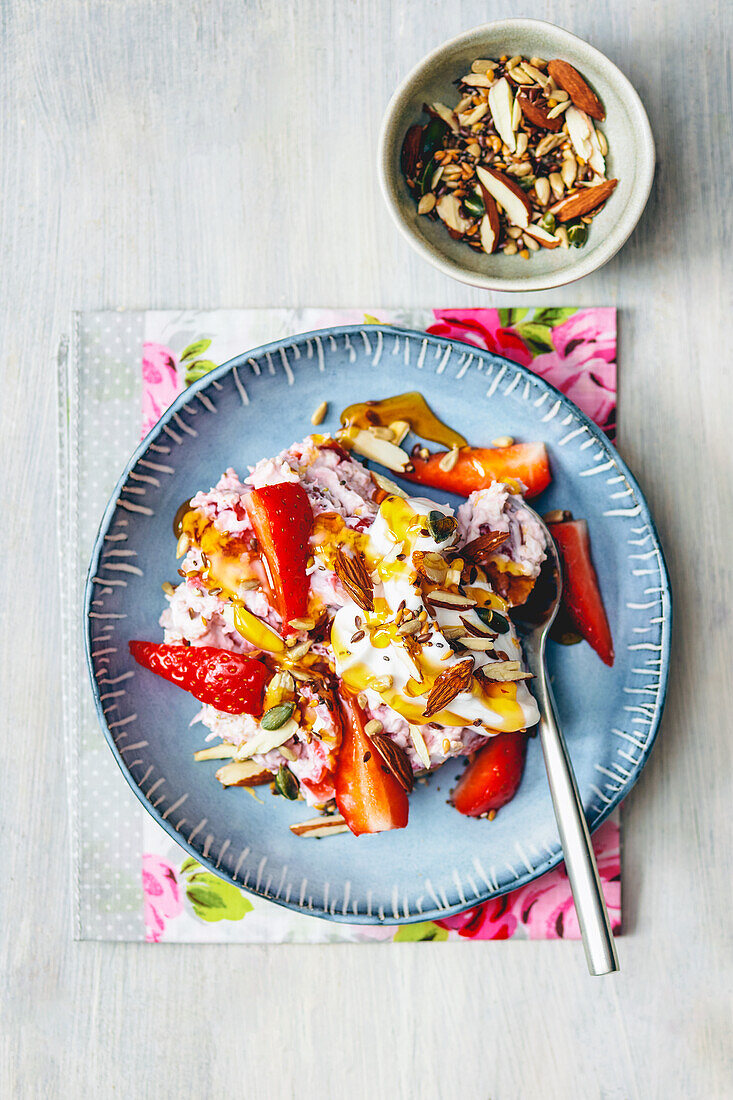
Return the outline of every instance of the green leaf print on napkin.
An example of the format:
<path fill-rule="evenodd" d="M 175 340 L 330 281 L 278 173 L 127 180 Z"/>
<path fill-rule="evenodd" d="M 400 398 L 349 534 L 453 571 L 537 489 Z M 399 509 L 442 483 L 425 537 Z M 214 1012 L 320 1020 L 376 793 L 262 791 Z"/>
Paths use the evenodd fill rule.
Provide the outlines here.
<path fill-rule="evenodd" d="M 210 360 L 197 359 L 197 360 L 183 364 L 185 368 L 184 382 L 187 387 L 214 369 L 218 364 Z"/>
<path fill-rule="evenodd" d="M 191 904 L 196 915 L 201 919 L 208 922 L 217 922 L 221 920 L 237 921 L 242 919 L 246 913 L 252 911 L 253 905 L 235 886 L 200 868 L 200 864 L 195 859 L 188 857 L 181 866 L 181 874 L 187 874 L 186 895 Z"/>
<path fill-rule="evenodd" d="M 449 937 L 449 932 L 434 922 L 422 922 L 400 926 L 394 937 L 394 942 L 403 942 L 446 941 Z"/>
<path fill-rule="evenodd" d="M 570 308 L 554 308 L 540 309 L 536 310 L 533 318 L 534 322 L 552 327 L 562 324 L 577 312 L 577 307 Z"/>
<path fill-rule="evenodd" d="M 203 338 L 195 341 L 188 345 L 180 355 L 179 362 L 182 363 L 186 360 L 196 358 L 204 353 L 211 345 L 213 339 Z"/>
<path fill-rule="evenodd" d="M 510 309 L 498 309 L 500 324 L 502 327 L 515 326 L 529 313 L 529 309 L 525 308 L 514 308 Z"/>
<path fill-rule="evenodd" d="M 550 326 L 532 321 L 515 325 L 515 330 L 525 342 L 533 356 L 539 355 L 554 350 Z"/>

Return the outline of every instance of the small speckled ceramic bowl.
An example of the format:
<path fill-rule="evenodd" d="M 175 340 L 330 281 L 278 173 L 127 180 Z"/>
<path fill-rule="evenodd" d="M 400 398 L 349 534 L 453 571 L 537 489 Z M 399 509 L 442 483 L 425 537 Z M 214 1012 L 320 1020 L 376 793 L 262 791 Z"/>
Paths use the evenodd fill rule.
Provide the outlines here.
<path fill-rule="evenodd" d="M 653 136 L 643 104 L 629 81 L 603 54 L 574 35 L 545 21 L 526 19 L 512 19 L 490 23 L 467 32 L 441 46 L 424 58 L 400 84 L 386 111 L 380 139 L 379 166 L 381 188 L 396 225 L 419 254 L 446 274 L 465 283 L 493 290 L 518 291 L 541 290 L 566 284 L 595 271 L 615 255 L 634 229 L 645 206 L 653 180 L 655 157 Z M 592 85 L 603 102 L 607 118 L 601 125 L 609 144 L 608 175 L 620 179 L 615 191 L 590 227 L 587 244 L 581 248 L 540 250 L 525 260 L 520 256 L 488 255 L 470 249 L 465 243 L 451 239 L 441 222 L 417 214 L 416 203 L 408 189 L 400 167 L 401 146 L 409 125 L 427 119 L 422 110 L 423 102 L 441 101 L 454 106 L 458 97 L 454 81 L 468 71 L 475 58 L 498 58 L 503 54 L 558 58 L 570 62 Z"/>

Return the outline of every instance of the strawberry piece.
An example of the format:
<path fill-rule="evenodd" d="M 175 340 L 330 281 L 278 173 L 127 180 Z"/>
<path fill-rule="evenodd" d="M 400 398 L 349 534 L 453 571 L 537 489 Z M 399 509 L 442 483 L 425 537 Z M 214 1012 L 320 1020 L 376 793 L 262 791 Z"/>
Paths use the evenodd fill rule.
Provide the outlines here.
<path fill-rule="evenodd" d="M 403 787 L 387 767 L 365 731 L 364 714 L 355 699 L 347 695 L 341 699 L 343 730 L 335 783 L 337 807 L 354 835 L 404 828 L 408 821 L 408 797 Z"/>
<path fill-rule="evenodd" d="M 303 486 L 295 482 L 284 483 L 253 489 L 246 498 L 246 506 L 267 566 L 276 609 L 283 622 L 283 634 L 291 633 L 288 620 L 305 617 L 308 607 L 309 579 L 306 573 L 307 562 L 310 555 L 309 539 L 313 523 L 313 514 L 310 502 Z"/>
<path fill-rule="evenodd" d="M 161 644 L 135 640 L 129 643 L 130 653 L 139 664 L 187 691 L 202 703 L 209 704 L 218 710 L 234 714 L 251 714 L 259 717 L 262 713 L 264 689 L 272 674 L 261 662 L 237 653 L 211 646 L 203 647 Z"/>
<path fill-rule="evenodd" d="M 526 751 L 526 735 L 522 732 L 509 732 L 493 736 L 467 767 L 453 793 L 452 800 L 454 807 L 462 814 L 476 817 L 492 810 L 498 810 L 513 798 L 520 784 Z"/>
<path fill-rule="evenodd" d="M 493 482 L 514 479 L 520 480 L 526 487 L 525 496 L 529 498 L 538 495 L 550 484 L 551 476 L 546 448 L 542 442 L 518 444 L 497 448 L 482 448 L 464 447 L 459 450 L 456 464 L 449 470 L 443 470 L 440 464 L 448 452 L 437 452 L 424 459 L 415 452 L 410 459 L 415 471 L 400 473 L 402 478 L 468 497 L 474 491 L 485 488 Z"/>
<path fill-rule="evenodd" d="M 557 545 L 563 568 L 563 605 L 577 630 L 596 652 L 605 664 L 612 666 L 614 662 L 614 653 L 612 637 L 599 586 L 596 572 L 592 562 L 587 522 L 583 520 L 572 520 L 547 525 Z"/>

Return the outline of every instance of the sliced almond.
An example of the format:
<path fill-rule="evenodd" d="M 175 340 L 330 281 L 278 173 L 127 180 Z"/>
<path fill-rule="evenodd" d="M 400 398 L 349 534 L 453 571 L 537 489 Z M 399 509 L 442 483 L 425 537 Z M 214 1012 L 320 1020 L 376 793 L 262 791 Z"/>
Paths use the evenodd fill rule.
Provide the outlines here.
<path fill-rule="evenodd" d="M 460 83 L 473 87 L 483 87 L 487 88 L 491 87 L 492 83 L 491 79 L 483 72 L 474 73 L 472 72 L 461 78 Z"/>
<path fill-rule="evenodd" d="M 452 609 L 470 609 L 476 607 L 476 601 L 469 598 L 461 594 L 438 589 L 430 592 L 427 598 L 434 606 Z"/>
<path fill-rule="evenodd" d="M 540 243 L 544 248 L 553 249 L 558 247 L 560 243 L 559 239 L 535 223 L 531 223 L 524 231 L 525 237 L 528 236 Z"/>
<path fill-rule="evenodd" d="M 340 814 L 328 816 L 320 816 L 301 822 L 291 824 L 290 829 L 297 837 L 319 838 L 336 835 L 349 831 L 348 826 Z"/>
<path fill-rule="evenodd" d="M 498 171 L 482 166 L 477 166 L 476 173 L 483 192 L 484 188 L 489 196 L 502 206 L 510 223 L 524 229 L 529 224 L 533 211 L 531 201 L 518 185 L 508 176 Z"/>
<path fill-rule="evenodd" d="M 532 674 L 523 670 L 520 661 L 504 661 L 502 662 L 490 663 L 481 667 L 480 672 L 482 677 L 491 682 L 513 682 L 532 678 Z"/>
<path fill-rule="evenodd" d="M 396 472 L 402 473 L 409 464 L 409 457 L 404 450 L 388 440 L 380 439 L 368 429 L 358 429 L 350 428 L 336 434 L 339 440 L 343 440 L 358 454 L 365 458 L 370 459 Z"/>
<path fill-rule="evenodd" d="M 379 489 L 387 495 L 392 495 L 407 499 L 408 494 L 402 490 L 399 486 L 390 479 L 375 471 L 371 471 L 371 477 Z"/>
<path fill-rule="evenodd" d="M 236 751 L 236 745 L 228 742 L 221 742 L 220 744 L 212 746 L 199 750 L 194 753 L 194 760 L 198 762 L 201 761 L 221 759 L 232 759 Z"/>
<path fill-rule="evenodd" d="M 471 635 L 466 634 L 458 637 L 455 642 L 467 649 L 474 651 L 482 651 L 486 652 L 494 649 L 494 639 L 489 637 L 481 638 Z"/>
<path fill-rule="evenodd" d="M 557 85 L 566 91 L 575 105 L 597 120 L 602 121 L 606 118 L 604 109 L 599 99 L 578 71 L 568 62 L 556 59 L 549 62 L 547 67 L 550 75 Z"/>
<path fill-rule="evenodd" d="M 453 132 L 458 132 L 459 128 L 458 122 L 452 109 L 439 102 L 432 103 L 432 109 L 437 116 L 447 123 Z"/>
<path fill-rule="evenodd" d="M 236 761 L 225 765 L 216 772 L 216 778 L 224 787 L 237 786 L 254 786 L 270 781 L 273 777 L 270 771 L 251 761 Z"/>
<path fill-rule="evenodd" d="M 493 253 L 497 248 L 500 237 L 500 222 L 496 204 L 491 194 L 486 188 L 482 186 L 482 196 L 484 201 L 485 213 L 480 225 L 480 238 L 483 250 L 489 254 Z"/>
<path fill-rule="evenodd" d="M 595 128 L 591 123 L 591 130 L 589 139 L 592 148 L 592 152 L 588 162 L 590 166 L 599 176 L 604 177 L 606 169 L 604 154 Z"/>
<path fill-rule="evenodd" d="M 401 444 L 410 430 L 410 423 L 404 420 L 397 420 L 390 423 L 388 426 L 393 435 L 393 440 L 397 445 Z"/>
<path fill-rule="evenodd" d="M 516 141 L 512 120 L 514 103 L 511 87 L 507 79 L 502 77 L 491 85 L 489 93 L 489 108 L 498 134 L 511 153 L 515 151 Z"/>
<path fill-rule="evenodd" d="M 568 133 L 574 149 L 577 156 L 588 162 L 592 156 L 593 148 L 591 141 L 591 134 L 594 130 L 591 120 L 587 113 L 575 107 L 570 107 L 565 113 L 568 129 Z"/>
<path fill-rule="evenodd" d="M 569 194 L 549 209 L 554 214 L 557 220 L 562 223 L 587 214 L 595 210 L 608 199 L 618 183 L 618 179 L 612 179 L 599 184 L 577 190 Z"/>
<path fill-rule="evenodd" d="M 425 769 L 430 769 L 431 764 L 430 755 L 421 731 L 417 726 L 410 724 L 409 727 L 410 736 L 417 755 L 421 763 Z"/>
<path fill-rule="evenodd" d="M 273 749 L 277 748 L 295 735 L 299 728 L 297 722 L 291 718 L 276 730 L 269 730 L 261 729 L 245 742 L 240 745 L 236 754 L 238 761 L 245 761 L 255 755 L 263 755 Z"/>
<path fill-rule="evenodd" d="M 460 203 L 453 193 L 449 192 L 442 196 L 435 206 L 435 211 L 448 228 L 450 230 L 462 236 L 470 226 L 470 221 L 466 219 L 461 215 L 460 208 Z"/>

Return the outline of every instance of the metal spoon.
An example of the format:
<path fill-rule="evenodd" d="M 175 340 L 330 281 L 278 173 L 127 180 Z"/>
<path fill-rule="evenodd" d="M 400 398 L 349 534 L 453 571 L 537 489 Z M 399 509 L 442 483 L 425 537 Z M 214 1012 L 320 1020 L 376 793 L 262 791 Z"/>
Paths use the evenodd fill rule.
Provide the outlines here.
<path fill-rule="evenodd" d="M 589 969 L 594 976 L 619 971 L 617 953 L 599 878 L 588 827 L 566 745 L 557 721 L 554 702 L 545 664 L 545 643 L 549 629 L 557 613 L 562 590 L 562 574 L 557 550 L 549 531 L 539 516 L 528 507 L 540 525 L 546 538 L 547 558 L 528 603 L 512 612 L 512 616 L 521 639 L 526 663 L 534 675 L 533 690 L 540 712 L 539 731 L 556 819 Z"/>

